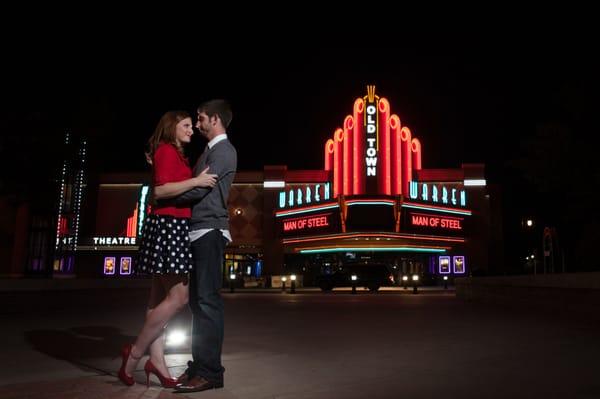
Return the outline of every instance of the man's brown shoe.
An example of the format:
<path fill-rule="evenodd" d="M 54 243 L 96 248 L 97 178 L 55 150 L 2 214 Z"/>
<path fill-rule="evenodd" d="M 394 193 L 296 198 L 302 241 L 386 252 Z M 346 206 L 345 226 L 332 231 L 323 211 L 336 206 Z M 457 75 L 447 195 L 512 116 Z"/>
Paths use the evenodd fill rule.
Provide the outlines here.
<path fill-rule="evenodd" d="M 197 376 L 192 378 L 188 381 L 178 385 L 177 386 L 174 391 L 174 393 L 186 393 L 197 392 L 212 389 L 222 388 L 224 386 L 222 381 L 220 382 L 212 382 L 205 379 L 204 377 Z"/>
<path fill-rule="evenodd" d="M 192 361 L 188 361 L 187 363 L 188 367 L 184 372 L 184 373 L 180 375 L 177 379 L 178 384 L 185 384 L 188 382 L 189 378 L 190 372 L 193 368 L 193 363 Z"/>
<path fill-rule="evenodd" d="M 189 378 L 188 374 L 185 371 L 184 373 L 180 375 L 177 379 L 177 383 L 180 384 L 185 384 L 188 382 Z"/>

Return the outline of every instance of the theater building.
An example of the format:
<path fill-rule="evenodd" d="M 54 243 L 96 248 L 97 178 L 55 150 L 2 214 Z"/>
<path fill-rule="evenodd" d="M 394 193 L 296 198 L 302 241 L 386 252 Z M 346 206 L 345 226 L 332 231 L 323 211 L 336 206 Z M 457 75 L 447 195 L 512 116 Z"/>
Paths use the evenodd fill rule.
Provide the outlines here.
<path fill-rule="evenodd" d="M 437 169 L 422 164 L 422 154 L 427 148 L 396 115 L 387 99 L 378 95 L 374 86 L 368 86 L 365 96 L 349 102 L 349 115 L 340 117 L 340 125 L 324 143 L 314 143 L 315 156 L 323 156 L 323 168 L 318 170 L 289 170 L 285 165 L 267 166 L 258 171 L 238 171 L 229 196 L 230 223 L 233 242 L 228 246 L 223 271 L 226 281 L 232 273 L 249 283 L 268 284 L 269 277 L 294 273 L 302 276 L 304 285 L 308 285 L 323 268 L 333 268 L 346 262 L 384 262 L 398 274 L 420 274 L 425 282 L 443 275 L 463 276 L 475 271 L 486 271 L 494 254 L 490 243 L 500 235 L 494 232 L 489 189 L 482 164 L 464 164 L 454 169 Z M 96 209 L 92 236 L 79 238 L 74 267 L 76 274 L 103 274 L 110 277 L 129 276 L 136 269 L 134 253 L 148 207 L 149 175 L 101 175 L 96 186 L 87 188 L 88 205 Z M 57 237 L 58 242 L 67 238 Z"/>

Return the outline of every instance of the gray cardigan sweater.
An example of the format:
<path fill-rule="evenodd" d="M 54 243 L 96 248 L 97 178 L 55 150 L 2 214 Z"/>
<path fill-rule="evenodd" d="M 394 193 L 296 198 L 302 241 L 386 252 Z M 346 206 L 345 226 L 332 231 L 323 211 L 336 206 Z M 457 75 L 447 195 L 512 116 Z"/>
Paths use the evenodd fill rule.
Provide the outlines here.
<path fill-rule="evenodd" d="M 198 160 L 192 173 L 195 177 L 208 166 L 208 173 L 216 174 L 218 179 L 217 184 L 212 188 L 197 187 L 182 194 L 174 199 L 177 205 L 192 204 L 192 214 L 190 226 L 190 230 L 205 229 L 229 229 L 229 217 L 227 205 L 229 191 L 234 179 L 237 166 L 237 151 L 227 138 L 218 142 L 211 148 L 207 148 Z"/>

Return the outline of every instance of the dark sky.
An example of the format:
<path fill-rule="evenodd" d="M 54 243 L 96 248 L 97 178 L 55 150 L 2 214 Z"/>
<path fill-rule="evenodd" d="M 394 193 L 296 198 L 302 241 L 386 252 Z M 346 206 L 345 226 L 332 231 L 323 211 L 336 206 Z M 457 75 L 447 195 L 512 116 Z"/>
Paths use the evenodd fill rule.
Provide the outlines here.
<path fill-rule="evenodd" d="M 321 48 L 300 47 L 283 49 L 276 46 L 253 49 L 241 47 L 231 50 L 223 57 L 205 55 L 206 59 L 197 56 L 191 51 L 152 53 L 145 51 L 100 49 L 96 57 L 88 51 L 79 58 L 71 54 L 54 54 L 52 58 L 21 66 L 11 78 L 11 102 L 9 110 L 14 118 L 9 125 L 11 135 L 24 128 L 32 135 L 45 135 L 67 129 L 88 136 L 97 146 L 91 150 L 102 151 L 104 162 L 98 165 L 102 170 L 121 171 L 143 168 L 141 148 L 163 112 L 172 109 L 193 110 L 202 101 L 216 97 L 228 98 L 234 110 L 234 120 L 230 129 L 231 138 L 239 150 L 239 169 L 259 169 L 266 164 L 286 164 L 291 168 L 321 168 L 323 144 L 351 111 L 354 98 L 365 95 L 367 84 L 376 84 L 378 94 L 389 99 L 392 109 L 422 142 L 425 167 L 459 167 L 461 162 L 495 162 L 504 155 L 505 136 L 509 127 L 525 135 L 532 126 L 527 101 L 531 94 L 530 75 L 533 66 L 523 59 L 518 48 L 481 49 L 473 42 L 473 48 L 464 46 L 427 48 L 410 51 L 401 46 L 384 48 L 337 46 Z"/>
<path fill-rule="evenodd" d="M 365 95 L 367 84 L 375 84 L 379 95 L 387 97 L 394 112 L 422 143 L 424 168 L 460 167 L 463 162 L 485 162 L 490 180 L 501 181 L 505 162 L 517 153 L 523 141 L 534 135 L 536 122 L 555 114 L 563 86 L 585 87 L 588 82 L 583 78 L 594 70 L 586 55 L 574 47 L 525 39 L 505 42 L 470 38 L 406 44 L 404 40 L 392 41 L 386 46 L 333 45 L 316 47 L 302 44 L 262 43 L 251 42 L 225 46 L 203 47 L 201 51 L 186 47 L 141 45 L 135 41 L 111 42 L 85 47 L 40 45 L 36 53 L 26 48 L 16 51 L 5 77 L 4 94 L 9 101 L 2 112 L 4 121 L 2 146 L 3 162 L 24 163 L 32 174 L 39 165 L 32 160 L 52 165 L 66 130 L 88 137 L 93 168 L 100 172 L 144 170 L 142 148 L 163 112 L 174 109 L 193 111 L 200 102 L 217 97 L 229 99 L 235 115 L 230 130 L 231 139 L 238 149 L 240 170 L 260 169 L 266 164 L 287 164 L 290 169 L 322 168 L 324 143 L 352 109 L 354 98 Z M 201 138 L 195 137 L 192 158 L 204 145 Z"/>

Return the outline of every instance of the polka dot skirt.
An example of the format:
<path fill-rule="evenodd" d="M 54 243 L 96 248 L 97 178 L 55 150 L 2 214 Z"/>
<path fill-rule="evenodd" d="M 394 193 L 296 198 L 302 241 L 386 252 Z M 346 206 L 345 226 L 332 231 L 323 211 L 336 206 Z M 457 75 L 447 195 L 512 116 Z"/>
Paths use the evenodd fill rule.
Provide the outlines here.
<path fill-rule="evenodd" d="M 158 215 L 150 214 L 145 220 L 138 254 L 137 271 L 142 273 L 163 274 L 184 274 L 190 272 L 193 265 L 189 237 L 189 219 L 163 215 Z"/>

